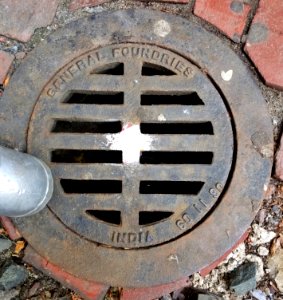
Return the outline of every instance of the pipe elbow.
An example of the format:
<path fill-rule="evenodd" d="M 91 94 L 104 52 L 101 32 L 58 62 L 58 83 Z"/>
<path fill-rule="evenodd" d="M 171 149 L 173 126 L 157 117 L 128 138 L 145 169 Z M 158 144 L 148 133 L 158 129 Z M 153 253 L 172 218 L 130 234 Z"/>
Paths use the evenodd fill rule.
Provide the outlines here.
<path fill-rule="evenodd" d="M 31 215 L 36 213 L 43 209 L 52 197 L 53 191 L 53 180 L 51 172 L 49 168 L 45 163 L 33 156 L 3 147 L 0 146 L 0 215 L 12 217 L 22 217 Z"/>

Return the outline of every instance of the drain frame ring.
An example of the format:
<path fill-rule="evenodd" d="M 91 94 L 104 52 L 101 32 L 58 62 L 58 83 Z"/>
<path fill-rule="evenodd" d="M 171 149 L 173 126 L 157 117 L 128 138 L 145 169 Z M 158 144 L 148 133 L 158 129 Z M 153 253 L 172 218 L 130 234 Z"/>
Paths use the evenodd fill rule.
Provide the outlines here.
<path fill-rule="evenodd" d="M 86 240 L 79 238 L 73 233 L 69 231 L 46 209 L 39 215 L 24 219 L 12 219 L 17 227 L 34 249 L 49 261 L 60 266 L 66 271 L 78 277 L 117 286 L 140 287 L 169 283 L 204 268 L 228 250 L 239 239 L 251 222 L 260 206 L 262 197 L 271 172 L 272 162 L 271 152 L 273 143 L 272 134 L 272 126 L 267 111 L 265 102 L 249 70 L 233 51 L 218 38 L 191 22 L 175 16 L 150 10 L 136 9 L 104 13 L 76 21 L 48 37 L 46 41 L 33 51 L 15 73 L 3 97 L 0 101 L 1 111 L 0 126 L 2 130 L 1 144 L 24 150 L 26 149 L 26 136 L 31 115 L 36 101 L 47 82 L 55 73 L 54 69 L 58 70 L 83 52 L 96 46 L 106 45 L 117 42 L 135 42 L 151 43 L 153 39 L 157 45 L 163 45 L 191 60 L 212 78 L 229 105 L 236 126 L 237 151 L 235 165 L 230 184 L 224 196 L 213 212 L 194 230 L 171 243 L 148 249 L 141 249 L 134 251 L 106 248 L 88 244 Z M 223 74 L 227 74 L 232 69 L 232 79 L 223 80 Z M 169 25 L 160 31 L 160 20 Z M 52 57 L 52 62 L 42 60 L 43 57 Z M 105 266 L 111 266 L 111 273 Z M 209 241 L 211 247 L 206 247 Z M 145 25 L 143 19 L 148 21 Z M 47 242 L 49 247 L 45 250 Z M 52 218 L 52 223 L 48 222 Z"/>

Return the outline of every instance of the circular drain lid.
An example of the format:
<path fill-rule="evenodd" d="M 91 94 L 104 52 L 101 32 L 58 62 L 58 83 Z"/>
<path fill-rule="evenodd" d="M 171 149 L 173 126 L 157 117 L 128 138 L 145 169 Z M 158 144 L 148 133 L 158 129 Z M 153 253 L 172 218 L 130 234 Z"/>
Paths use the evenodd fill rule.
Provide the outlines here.
<path fill-rule="evenodd" d="M 232 128 L 228 113 L 218 92 L 205 76 L 187 60 L 172 52 L 157 47 L 134 44 L 123 44 L 105 47 L 86 53 L 71 62 L 53 78 L 41 95 L 34 110 L 28 138 L 28 151 L 49 162 L 55 177 L 55 194 L 49 206 L 56 216 L 68 227 L 87 239 L 110 246 L 131 248 L 151 246 L 171 240 L 196 224 L 216 202 L 225 184 L 231 167 L 233 142 Z"/>
<path fill-rule="evenodd" d="M 27 129 L 27 151 L 39 157 L 51 166 L 55 181 L 55 192 L 48 208 L 35 217 L 13 220 L 36 251 L 75 276 L 119 286 L 143 286 L 168 282 L 197 271 L 224 253 L 241 235 L 251 221 L 259 206 L 264 184 L 270 174 L 271 162 L 267 154 L 272 140 L 271 127 L 267 118 L 263 101 L 247 71 L 237 57 L 217 39 L 198 27 L 176 17 L 139 10 L 112 13 L 72 23 L 49 39 L 47 44 L 38 48 L 18 73 L 36 64 L 39 71 L 33 69 L 26 80 L 28 87 L 23 87 L 16 74 L 13 84 L 18 86 L 17 91 L 11 89 L 5 94 L 14 100 L 14 109 L 23 108 L 27 115 L 19 114 L 17 133 L 11 134 L 6 122 L 5 132 L 10 142 L 25 147 L 25 133 Z M 132 23 L 145 18 L 151 21 L 144 28 L 136 27 Z M 21 88 L 25 91 L 32 86 L 22 102 Z M 37 58 L 45 56 L 50 59 L 38 62 Z M 209 253 L 205 247 L 208 240 L 211 244 Z M 129 28 L 136 32 L 132 35 L 127 35 Z M 246 79 L 243 86 L 239 73 Z M 166 26 L 160 29 L 160 19 Z M 219 52 L 228 56 L 219 58 Z M 107 271 L 106 265 L 111 266 L 111 272 Z M 173 264 L 169 257 L 175 257 Z M 213 47 L 208 47 L 213 39 Z"/>

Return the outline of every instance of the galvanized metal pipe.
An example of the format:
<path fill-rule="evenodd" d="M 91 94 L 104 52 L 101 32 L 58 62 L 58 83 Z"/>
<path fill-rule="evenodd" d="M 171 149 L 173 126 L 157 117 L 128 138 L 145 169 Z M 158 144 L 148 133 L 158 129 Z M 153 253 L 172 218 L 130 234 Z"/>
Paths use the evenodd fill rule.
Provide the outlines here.
<path fill-rule="evenodd" d="M 14 217 L 22 217 L 31 215 L 36 213 L 43 209 L 51 198 L 53 191 L 53 180 L 51 172 L 47 165 L 36 157 L 0 146 L 0 215 Z"/>

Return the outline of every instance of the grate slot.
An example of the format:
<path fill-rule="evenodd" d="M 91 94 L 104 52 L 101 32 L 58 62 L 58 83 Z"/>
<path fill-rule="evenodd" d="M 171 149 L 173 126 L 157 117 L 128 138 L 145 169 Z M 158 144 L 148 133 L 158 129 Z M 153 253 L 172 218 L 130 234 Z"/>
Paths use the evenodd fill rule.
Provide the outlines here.
<path fill-rule="evenodd" d="M 196 195 L 199 193 L 201 189 L 205 182 L 195 181 L 141 181 L 140 184 L 140 194 L 181 194 Z"/>
<path fill-rule="evenodd" d="M 172 152 L 160 151 L 143 151 L 141 154 L 140 159 L 140 163 L 143 164 L 209 164 L 207 165 L 212 164 L 213 158 L 213 152 L 205 152 L 177 151 Z"/>
<path fill-rule="evenodd" d="M 109 194 L 122 193 L 122 181 L 118 180 L 81 180 L 65 179 L 61 179 L 60 182 L 63 189 L 65 193 L 70 194 L 95 194 L 102 193 Z"/>
<path fill-rule="evenodd" d="M 145 94 L 141 95 L 141 105 L 204 105 L 204 103 L 201 99 L 196 92 L 190 93 L 186 93 L 178 92 L 180 93 L 170 94 Z"/>
<path fill-rule="evenodd" d="M 108 64 L 102 67 L 99 67 L 93 70 L 90 74 L 96 74 L 113 75 L 124 75 L 124 64 L 122 63 L 110 63 L 112 64 Z"/>
<path fill-rule="evenodd" d="M 187 134 L 208 135 L 213 135 L 213 127 L 211 123 L 212 122 L 202 122 L 200 123 L 141 123 L 140 126 L 141 133 L 146 134 Z"/>
<path fill-rule="evenodd" d="M 169 76 L 176 75 L 176 73 L 166 68 L 159 65 L 152 64 L 148 63 L 143 63 L 142 72 L 142 76 L 163 76 L 161 75 L 165 76 Z"/>
<path fill-rule="evenodd" d="M 122 105 L 124 102 L 124 93 L 122 92 L 117 93 L 105 92 L 100 92 L 90 93 L 84 92 L 86 93 L 72 93 L 69 98 L 65 101 L 65 103 L 72 104 L 87 104 L 106 105 Z"/>
<path fill-rule="evenodd" d="M 173 212 L 161 211 L 140 211 L 139 214 L 139 225 L 148 225 L 156 223 L 164 220 L 169 218 L 169 217 L 173 215 Z"/>
<path fill-rule="evenodd" d="M 93 122 L 73 121 L 57 120 L 52 130 L 53 133 L 117 133 L 121 131 L 122 129 L 122 124 L 120 121 L 108 122 Z"/>
<path fill-rule="evenodd" d="M 120 211 L 110 210 L 86 210 L 86 214 L 97 219 L 106 223 L 112 224 L 115 225 L 121 225 L 121 213 Z"/>
<path fill-rule="evenodd" d="M 63 149 L 59 149 L 51 152 L 51 162 L 60 163 L 114 163 L 119 164 L 123 162 L 122 157 L 122 151 L 110 150 L 109 151 L 105 150 L 75 150 Z"/>

